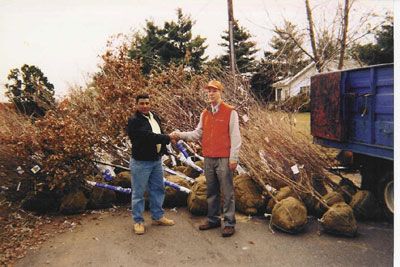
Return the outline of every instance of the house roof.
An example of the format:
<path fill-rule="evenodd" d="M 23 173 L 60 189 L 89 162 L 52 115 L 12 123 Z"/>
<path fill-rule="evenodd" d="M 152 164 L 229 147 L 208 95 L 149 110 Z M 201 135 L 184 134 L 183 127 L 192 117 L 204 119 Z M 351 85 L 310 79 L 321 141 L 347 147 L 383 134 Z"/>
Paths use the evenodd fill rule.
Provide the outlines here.
<path fill-rule="evenodd" d="M 284 79 L 273 84 L 272 83 L 272 87 L 276 87 L 285 86 L 291 83 L 291 82 L 299 77 L 305 73 L 314 66 L 316 65 L 314 64 L 316 63 L 312 62 L 296 74 L 294 76 L 290 76 L 285 79 Z"/>
<path fill-rule="evenodd" d="M 312 68 L 315 67 L 315 62 L 312 62 L 296 74 L 294 76 L 290 76 L 285 79 L 282 80 L 272 84 L 272 87 L 277 87 L 288 86 L 291 82 L 295 80 L 299 77 L 303 75 Z M 333 69 L 331 65 L 329 64 L 336 63 L 338 62 L 336 61 L 328 61 L 323 67 L 324 70 L 329 71 L 338 70 L 334 67 Z M 350 68 L 354 68 L 357 64 L 354 60 L 346 60 L 344 65 L 345 69 Z M 360 67 L 360 64 L 358 64 L 358 67 Z"/>

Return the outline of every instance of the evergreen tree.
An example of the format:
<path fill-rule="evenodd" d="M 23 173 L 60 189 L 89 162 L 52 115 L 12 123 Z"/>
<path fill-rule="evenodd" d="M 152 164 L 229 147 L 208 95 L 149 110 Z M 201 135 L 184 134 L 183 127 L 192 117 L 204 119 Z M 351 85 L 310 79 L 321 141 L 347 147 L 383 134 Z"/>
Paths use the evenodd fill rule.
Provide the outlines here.
<path fill-rule="evenodd" d="M 266 52 L 265 57 L 258 62 L 255 69 L 256 69 L 250 80 L 251 88 L 254 93 L 258 98 L 260 100 L 264 102 L 274 101 L 274 93 L 272 85 L 277 79 L 277 74 L 276 70 L 277 66 L 274 65 L 274 61 L 271 58 L 271 53 Z"/>
<path fill-rule="evenodd" d="M 256 66 L 250 81 L 251 87 L 254 93 L 263 101 L 274 101 L 274 93 L 272 85 L 275 82 L 294 75 L 304 68 L 309 62 L 304 59 L 304 52 L 299 47 L 303 42 L 303 35 L 298 32 L 296 25 L 286 20 L 282 29 L 277 27 L 273 30 L 275 34 L 272 38 L 269 44 L 272 48 L 272 51 L 268 51 L 264 53 L 264 58 L 259 61 Z"/>
<path fill-rule="evenodd" d="M 393 16 L 387 15 L 386 19 L 386 23 L 383 24 L 380 29 L 375 32 L 376 43 L 369 43 L 365 45 L 361 45 L 357 44 L 352 49 L 352 53 L 363 62 L 368 65 L 387 63 L 394 62 L 394 40 L 393 35 L 394 25 Z"/>
<path fill-rule="evenodd" d="M 235 54 L 236 64 L 238 69 L 240 73 L 252 72 L 254 70 L 256 62 L 255 61 L 255 54 L 258 50 L 255 42 L 248 40 L 253 36 L 243 27 L 239 26 L 237 19 L 233 25 L 233 39 Z M 224 31 L 224 35 L 221 36 L 225 42 L 219 45 L 227 48 L 226 54 L 220 57 L 220 59 L 223 66 L 226 67 L 230 66 L 229 43 L 229 31 Z"/>
<path fill-rule="evenodd" d="M 285 20 L 283 29 L 276 27 L 274 30 L 275 35 L 271 38 L 270 45 L 273 50 L 268 57 L 267 60 L 273 60 L 274 62 L 273 67 L 276 73 L 275 77 L 279 79 L 294 75 L 301 70 L 306 66 L 308 62 L 304 58 L 304 52 L 299 48 L 303 43 L 304 35 L 300 34 L 298 30 L 297 31 L 297 26 L 290 22 Z"/>
<path fill-rule="evenodd" d="M 157 55 L 158 50 L 161 48 L 162 44 L 158 34 L 160 30 L 153 22 L 147 21 L 145 32 L 145 36 L 138 33 L 134 36 L 129 53 L 130 58 L 138 60 L 141 60 L 142 64 L 142 72 L 146 74 L 150 73 L 150 71 L 160 65 L 159 58 Z"/>
<path fill-rule="evenodd" d="M 206 46 L 204 45 L 205 39 L 198 36 L 193 38 L 192 33 L 192 28 L 194 24 L 190 17 L 183 14 L 181 9 L 177 9 L 177 21 L 165 22 L 163 28 L 158 27 L 151 21 L 147 21 L 144 35 L 137 34 L 134 37 L 129 54 L 132 59 L 141 59 L 143 66 L 143 73 L 148 74 L 151 70 L 164 67 L 170 64 L 182 64 L 196 71 L 200 71 L 204 62 L 208 58 L 204 56 Z"/>
<path fill-rule="evenodd" d="M 203 70 L 204 73 L 208 73 L 210 76 L 214 77 L 218 77 L 223 75 L 224 73 L 224 68 L 221 63 L 221 61 L 219 57 L 214 57 L 214 58 L 204 63 Z"/>
<path fill-rule="evenodd" d="M 13 102 L 18 111 L 27 115 L 37 117 L 44 116 L 47 110 L 53 108 L 55 104 L 54 93 L 54 86 L 48 80 L 40 69 L 33 65 L 24 64 L 20 69 L 16 68 L 11 70 L 8 76 L 8 83 L 5 85 L 6 89 L 6 95 L 12 103 Z"/>

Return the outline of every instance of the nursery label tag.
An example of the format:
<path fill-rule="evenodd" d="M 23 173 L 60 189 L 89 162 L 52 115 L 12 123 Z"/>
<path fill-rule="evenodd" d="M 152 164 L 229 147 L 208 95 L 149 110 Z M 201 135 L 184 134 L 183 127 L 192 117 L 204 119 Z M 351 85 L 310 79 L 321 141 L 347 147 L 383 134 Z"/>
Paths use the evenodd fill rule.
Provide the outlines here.
<path fill-rule="evenodd" d="M 24 173 L 24 170 L 19 166 L 18 165 L 17 172 L 17 173 L 21 175 L 22 174 Z"/>
<path fill-rule="evenodd" d="M 41 168 L 37 165 L 35 165 L 35 166 L 31 168 L 32 173 L 36 174 L 40 169 Z"/>
<path fill-rule="evenodd" d="M 294 174 L 298 174 L 299 172 L 299 170 L 297 164 L 296 164 L 292 166 L 291 169 L 293 173 Z"/>

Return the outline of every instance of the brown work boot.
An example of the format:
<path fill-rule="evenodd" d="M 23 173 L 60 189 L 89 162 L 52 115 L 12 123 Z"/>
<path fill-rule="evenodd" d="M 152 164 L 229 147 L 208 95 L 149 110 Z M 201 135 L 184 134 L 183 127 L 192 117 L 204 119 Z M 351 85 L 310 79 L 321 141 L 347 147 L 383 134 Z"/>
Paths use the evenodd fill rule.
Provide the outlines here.
<path fill-rule="evenodd" d="M 220 227 L 221 226 L 221 222 L 213 223 L 212 223 L 208 221 L 207 222 L 199 226 L 199 230 L 207 230 Z"/>
<path fill-rule="evenodd" d="M 154 225 L 165 226 L 172 226 L 176 223 L 172 220 L 170 219 L 165 218 L 167 217 L 163 217 L 158 220 L 153 220 L 152 224 Z"/>
<path fill-rule="evenodd" d="M 222 237 L 228 237 L 232 236 L 235 232 L 235 228 L 232 226 L 225 226 L 222 231 Z"/>
<path fill-rule="evenodd" d="M 143 223 L 134 223 L 134 230 L 135 234 L 140 235 L 144 234 L 145 232 L 145 228 Z"/>

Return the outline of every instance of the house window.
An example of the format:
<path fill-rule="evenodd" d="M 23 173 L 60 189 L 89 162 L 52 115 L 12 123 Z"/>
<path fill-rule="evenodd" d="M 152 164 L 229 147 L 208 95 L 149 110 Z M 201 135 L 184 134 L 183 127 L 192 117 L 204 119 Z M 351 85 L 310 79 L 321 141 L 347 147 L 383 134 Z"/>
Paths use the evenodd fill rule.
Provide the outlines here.
<path fill-rule="evenodd" d="M 304 93 L 308 95 L 310 94 L 310 86 L 304 86 L 300 87 L 300 93 L 303 94 Z"/>
<path fill-rule="evenodd" d="M 282 97 L 282 89 L 280 88 L 281 89 L 277 89 L 276 92 L 277 93 L 276 98 L 277 101 L 281 101 Z"/>

